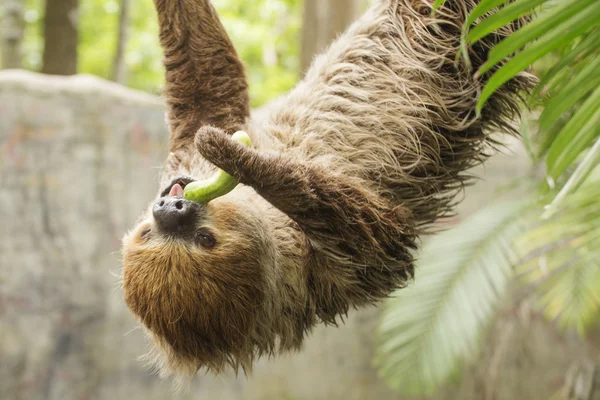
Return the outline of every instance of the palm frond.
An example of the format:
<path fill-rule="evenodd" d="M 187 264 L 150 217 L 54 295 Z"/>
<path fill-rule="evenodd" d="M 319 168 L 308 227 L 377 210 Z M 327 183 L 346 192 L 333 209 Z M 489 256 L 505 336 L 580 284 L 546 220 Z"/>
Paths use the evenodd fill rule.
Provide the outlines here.
<path fill-rule="evenodd" d="M 467 28 L 474 24 L 478 19 L 494 10 L 503 5 L 512 1 L 510 0 L 481 0 L 477 5 L 471 12 L 468 17 L 465 24 Z"/>
<path fill-rule="evenodd" d="M 554 54 L 560 57 L 549 70 L 541 75 L 539 84 L 530 98 L 530 104 L 540 103 L 543 108 L 539 121 L 542 140 L 540 157 L 546 155 L 549 182 L 555 182 L 600 135 L 600 53 L 600 3 L 596 0 L 566 0 L 558 2 L 541 0 L 482 0 L 470 15 L 463 29 L 463 47 L 477 41 L 517 18 L 540 11 L 531 21 L 490 50 L 487 61 L 478 71 L 479 76 L 504 62 L 491 76 L 482 91 L 476 107 L 479 112 L 492 94 L 506 82 L 542 58 Z M 512 57 L 506 62 L 507 57 Z"/>
<path fill-rule="evenodd" d="M 483 89 L 477 104 L 477 110 L 480 112 L 484 105 L 492 94 L 506 82 L 530 66 L 542 57 L 559 48 L 569 44 L 583 34 L 599 26 L 600 3 L 595 0 L 579 0 L 575 1 L 569 1 L 561 7 L 544 14 L 502 41 L 491 50 L 487 60 L 478 73 L 482 74 L 488 71 L 512 54 L 518 53 L 493 74 Z"/>
<path fill-rule="evenodd" d="M 434 13 L 442 6 L 445 1 L 446 0 L 435 0 L 432 11 Z"/>
<path fill-rule="evenodd" d="M 548 101 L 539 119 L 540 129 L 545 131 L 551 128 L 552 126 L 561 115 L 568 110 L 579 100 L 583 98 L 596 88 L 600 86 L 600 57 L 595 57 L 587 62 L 580 71 L 579 71 L 570 79 L 564 83 L 563 87 L 559 88 L 553 96 Z"/>
<path fill-rule="evenodd" d="M 594 140 L 600 136 L 600 84 L 586 100 L 575 114 L 567 123 L 553 142 L 548 152 L 547 159 L 547 173 L 550 178 L 554 180 L 560 176 L 572 162 L 576 160 L 579 156 Z"/>
<path fill-rule="evenodd" d="M 550 205 L 546 207 L 546 211 L 542 217 L 547 218 L 557 212 L 559 206 L 569 195 L 577 190 L 596 172 L 600 171 L 600 138 L 597 138 L 595 144 L 585 156 L 582 162 L 578 166 L 564 186 L 556 196 Z"/>
<path fill-rule="evenodd" d="M 508 3 L 505 7 L 492 14 L 471 30 L 466 37 L 466 41 L 473 44 L 493 32 L 511 22 L 521 17 L 532 13 L 534 8 L 550 0 L 525 0 L 513 2 L 509 2 L 506 0 L 492 2 L 488 5 L 480 3 L 473 11 L 468 21 L 474 22 L 473 17 L 480 17 L 482 12 L 486 13 L 493 10 L 498 5 Z"/>
<path fill-rule="evenodd" d="M 573 73 L 579 68 L 586 65 L 590 59 L 594 57 L 600 48 L 600 30 L 595 30 L 586 35 L 582 35 L 581 39 L 571 47 L 567 47 L 557 54 L 560 58 L 541 76 L 538 84 L 532 93 L 533 100 L 539 100 L 542 95 L 542 91 L 547 92 L 554 90 L 554 92 L 562 87 L 564 83 L 569 81 Z"/>
<path fill-rule="evenodd" d="M 593 180 L 585 183 L 580 190 L 572 194 L 561 203 L 556 213 L 546 220 L 538 220 L 534 226 L 516 240 L 515 249 L 523 258 L 516 270 L 522 280 L 537 287 L 537 296 L 539 304 L 547 317 L 558 321 L 564 328 L 575 328 L 583 335 L 588 326 L 600 317 L 600 201 L 600 181 Z"/>
<path fill-rule="evenodd" d="M 498 301 L 504 292 L 507 283 L 512 275 L 512 266 L 517 258 L 511 247 L 511 240 L 521 229 L 515 222 L 527 203 L 523 202 L 506 202 L 496 204 L 481 211 L 457 227 L 432 237 L 425 246 L 419 263 L 416 281 L 412 286 L 399 292 L 387 302 L 380 325 L 376 361 L 381 375 L 391 387 L 409 394 L 421 394 L 430 392 L 452 374 L 463 360 L 472 358 L 477 352 L 478 338 L 483 328 L 493 314 Z"/>

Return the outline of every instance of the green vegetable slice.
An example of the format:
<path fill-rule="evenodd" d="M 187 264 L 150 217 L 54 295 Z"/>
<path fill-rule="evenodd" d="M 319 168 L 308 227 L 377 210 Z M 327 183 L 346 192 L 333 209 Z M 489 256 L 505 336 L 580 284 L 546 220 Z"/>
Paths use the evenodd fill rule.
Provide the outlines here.
<path fill-rule="evenodd" d="M 220 168 L 213 176 L 204 180 L 195 181 L 185 186 L 184 193 L 185 199 L 201 203 L 207 203 L 217 198 L 225 195 L 232 191 L 239 183 L 235 178 Z M 252 146 L 251 140 L 249 136 L 246 132 L 240 131 L 234 134 L 231 139 L 241 144 L 248 146 Z"/>

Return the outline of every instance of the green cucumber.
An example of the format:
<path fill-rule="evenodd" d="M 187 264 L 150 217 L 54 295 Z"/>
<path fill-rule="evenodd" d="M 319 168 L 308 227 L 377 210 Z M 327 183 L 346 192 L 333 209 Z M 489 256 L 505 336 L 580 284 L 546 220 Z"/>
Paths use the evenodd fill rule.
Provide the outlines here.
<path fill-rule="evenodd" d="M 185 199 L 201 203 L 206 203 L 217 198 L 225 195 L 235 189 L 239 182 L 232 176 L 220 168 L 214 175 L 207 179 L 193 182 L 186 185 L 184 189 L 184 195 Z M 251 140 L 248 134 L 242 131 L 238 131 L 230 138 L 233 140 L 241 144 L 248 146 L 252 146 Z"/>

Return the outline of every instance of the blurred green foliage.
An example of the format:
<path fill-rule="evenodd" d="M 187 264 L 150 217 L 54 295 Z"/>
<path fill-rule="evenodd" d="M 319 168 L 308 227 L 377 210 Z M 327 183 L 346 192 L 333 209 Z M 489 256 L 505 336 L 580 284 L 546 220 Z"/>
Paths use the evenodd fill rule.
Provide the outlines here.
<path fill-rule="evenodd" d="M 302 0 L 255 0 L 251 2 L 239 0 L 212 0 L 222 21 L 247 68 L 252 106 L 257 107 L 292 88 L 298 80 L 300 37 L 302 14 Z M 126 48 L 127 86 L 153 93 L 159 93 L 163 82 L 162 51 L 159 44 L 157 20 L 152 0 L 136 0 L 131 5 L 128 38 Z M 117 42 L 119 10 L 120 2 L 116 0 L 81 0 L 79 19 L 79 73 L 87 73 L 106 78 L 111 78 Z M 24 43 L 24 67 L 33 70 L 40 70 L 43 47 L 43 24 L 44 2 L 40 0 L 27 0 L 26 23 L 26 35 Z"/>

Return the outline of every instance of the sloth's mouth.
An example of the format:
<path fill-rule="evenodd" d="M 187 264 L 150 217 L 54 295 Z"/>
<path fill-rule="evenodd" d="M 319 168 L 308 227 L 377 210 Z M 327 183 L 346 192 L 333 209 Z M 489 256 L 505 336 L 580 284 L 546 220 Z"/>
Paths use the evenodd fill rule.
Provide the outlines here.
<path fill-rule="evenodd" d="M 196 181 L 196 179 L 190 177 L 182 176 L 176 178 L 172 180 L 170 184 L 161 192 L 160 197 L 170 196 L 179 197 L 183 197 L 183 192 L 186 186 L 190 183 Z"/>

